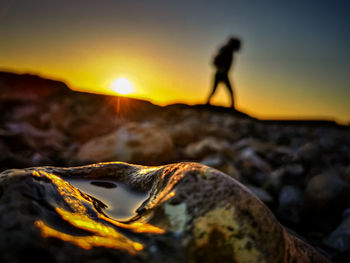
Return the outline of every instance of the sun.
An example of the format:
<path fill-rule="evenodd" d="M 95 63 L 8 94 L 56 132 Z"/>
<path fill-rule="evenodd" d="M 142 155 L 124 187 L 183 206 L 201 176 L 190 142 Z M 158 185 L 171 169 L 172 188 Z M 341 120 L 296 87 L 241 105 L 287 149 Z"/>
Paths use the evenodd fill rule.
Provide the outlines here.
<path fill-rule="evenodd" d="M 110 88 L 118 94 L 125 95 L 129 94 L 133 92 L 134 92 L 134 87 L 132 83 L 126 78 L 121 77 L 113 81 Z"/>

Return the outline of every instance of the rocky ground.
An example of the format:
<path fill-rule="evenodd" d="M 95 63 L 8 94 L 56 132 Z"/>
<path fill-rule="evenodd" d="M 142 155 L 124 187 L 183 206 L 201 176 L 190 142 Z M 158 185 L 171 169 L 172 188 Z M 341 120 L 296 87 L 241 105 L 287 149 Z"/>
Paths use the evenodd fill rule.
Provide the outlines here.
<path fill-rule="evenodd" d="M 197 162 L 213 167 L 240 181 L 246 186 L 268 206 L 279 221 L 292 233 L 315 247 L 334 262 L 348 262 L 350 257 L 350 128 L 327 121 L 259 121 L 244 114 L 226 108 L 201 105 L 191 106 L 178 104 L 164 107 L 157 106 L 145 101 L 76 92 L 71 91 L 64 83 L 27 75 L 18 75 L 7 73 L 0 73 L 0 167 L 0 171 L 12 168 L 21 168 L 37 166 L 56 166 L 65 167 L 110 161 L 119 161 L 147 165 L 161 165 L 186 161 Z"/>

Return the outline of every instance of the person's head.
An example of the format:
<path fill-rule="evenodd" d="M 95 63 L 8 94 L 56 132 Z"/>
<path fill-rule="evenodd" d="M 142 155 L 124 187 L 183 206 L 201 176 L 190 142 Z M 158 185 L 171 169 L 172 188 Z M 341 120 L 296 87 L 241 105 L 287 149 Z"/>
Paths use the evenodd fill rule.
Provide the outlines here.
<path fill-rule="evenodd" d="M 228 42 L 228 46 L 230 46 L 231 47 L 233 51 L 239 51 L 241 47 L 241 41 L 240 39 L 235 37 L 231 37 Z"/>

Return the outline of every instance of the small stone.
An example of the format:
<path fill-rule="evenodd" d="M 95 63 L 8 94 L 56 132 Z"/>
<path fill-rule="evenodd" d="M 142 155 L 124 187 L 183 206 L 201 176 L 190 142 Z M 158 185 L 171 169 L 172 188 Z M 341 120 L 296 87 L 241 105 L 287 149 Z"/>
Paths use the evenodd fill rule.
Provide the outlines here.
<path fill-rule="evenodd" d="M 252 148 L 245 148 L 245 149 L 241 151 L 239 158 L 239 159 L 243 161 L 247 161 L 251 163 L 252 165 L 256 167 L 260 170 L 264 172 L 270 172 L 271 170 L 271 168 L 269 164 L 259 156 L 256 153 Z"/>
<path fill-rule="evenodd" d="M 350 183 L 350 163 L 345 170 L 342 177 L 349 183 Z"/>
<path fill-rule="evenodd" d="M 244 148 L 239 154 L 235 163 L 242 176 L 242 180 L 248 183 L 260 186 L 264 185 L 264 184 L 267 179 L 269 173 L 270 173 L 271 169 L 270 165 L 262 158 L 251 148 Z"/>
<path fill-rule="evenodd" d="M 228 143 L 225 141 L 217 139 L 214 137 L 207 137 L 202 140 L 189 144 L 185 149 L 185 154 L 188 158 L 195 159 L 200 159 L 209 154 L 218 153 L 226 153 L 224 152 L 229 151 L 230 147 Z"/>
<path fill-rule="evenodd" d="M 171 138 L 165 130 L 155 125 L 149 124 L 143 124 L 129 123 L 119 129 L 114 133 L 101 137 L 96 138 L 88 142 L 81 147 L 77 155 L 79 160 L 84 161 L 102 162 L 107 161 L 115 161 L 134 162 L 140 164 L 161 164 L 169 160 L 173 153 L 173 143 Z"/>
<path fill-rule="evenodd" d="M 350 205 L 349 201 L 350 195 L 350 185 L 346 181 L 339 177 L 337 173 L 330 171 L 317 175 L 311 178 L 306 187 L 305 192 L 305 196 L 306 204 L 315 212 L 328 213 L 328 214 L 332 211 L 341 211 L 346 207 Z"/>
<path fill-rule="evenodd" d="M 296 163 L 298 164 L 290 164 L 283 167 L 282 168 L 282 178 L 283 184 L 288 185 L 301 185 L 304 183 L 305 177 L 305 170 L 303 166 L 303 165 Z"/>
<path fill-rule="evenodd" d="M 214 154 L 216 155 L 210 155 L 204 158 L 201 162 L 204 165 L 211 166 L 209 167 L 217 168 L 224 164 L 225 161 L 222 155 L 218 154 Z"/>
<path fill-rule="evenodd" d="M 194 117 L 190 117 L 183 120 L 183 121 L 170 126 L 166 129 L 172 138 L 175 145 L 180 146 L 185 146 L 197 140 L 198 140 L 198 134 L 201 134 L 198 130 L 202 128 L 202 125 L 199 119 Z"/>
<path fill-rule="evenodd" d="M 280 191 L 283 186 L 283 169 L 279 169 L 272 171 L 267 177 L 263 186 L 267 191 L 275 196 L 278 196 Z"/>
<path fill-rule="evenodd" d="M 346 212 L 342 221 L 338 227 L 326 238 L 324 240 L 324 244 L 335 249 L 340 252 L 344 253 L 345 252 L 350 252 L 350 216 L 349 209 L 346 210 L 348 210 L 347 214 Z"/>
<path fill-rule="evenodd" d="M 303 194 L 302 190 L 294 186 L 287 186 L 283 187 L 280 193 L 278 201 L 279 201 L 279 205 L 277 209 L 277 212 L 278 218 L 282 220 L 282 222 L 287 223 L 290 225 L 294 226 L 300 223 L 302 213 L 304 206 Z"/>
<path fill-rule="evenodd" d="M 319 160 L 321 157 L 321 150 L 319 145 L 315 143 L 306 143 L 299 148 L 294 157 L 294 160 L 297 162 L 301 162 L 304 164 L 309 164 L 313 162 L 319 161 Z"/>

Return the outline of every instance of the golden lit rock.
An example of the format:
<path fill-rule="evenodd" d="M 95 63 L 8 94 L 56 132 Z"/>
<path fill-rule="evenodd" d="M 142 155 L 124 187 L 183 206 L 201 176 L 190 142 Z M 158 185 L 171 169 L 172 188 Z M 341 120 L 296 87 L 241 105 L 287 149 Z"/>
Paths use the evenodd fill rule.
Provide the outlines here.
<path fill-rule="evenodd" d="M 20 255 L 19 251 L 33 251 L 32 258 L 36 256 L 36 251 L 40 251 L 41 260 L 61 262 L 81 261 L 94 262 L 99 259 L 109 262 L 237 262 L 248 263 L 259 262 L 278 263 L 329 262 L 314 249 L 286 232 L 267 207 L 239 182 L 216 170 L 197 163 L 180 163 L 155 167 L 148 167 L 115 162 L 70 168 L 42 167 L 4 171 L 0 176 L 0 227 L 1 231 L 0 246 L 1 251 L 6 251 L 0 257 L 5 262 L 16 262 Z M 72 181 L 77 179 L 94 182 L 93 187 L 105 187 L 102 192 L 116 191 L 124 185 L 128 187 L 128 192 L 122 192 L 126 199 L 108 200 L 108 206 L 100 193 L 97 198 L 93 190 L 85 191 Z M 120 220 L 109 214 L 109 205 L 122 206 L 135 193 L 146 193 L 136 208 L 130 218 Z"/>

